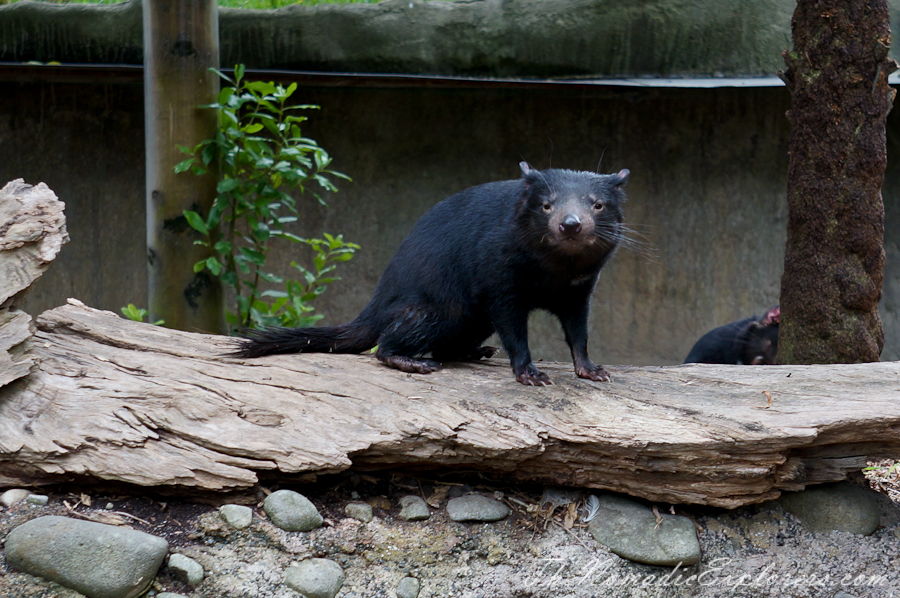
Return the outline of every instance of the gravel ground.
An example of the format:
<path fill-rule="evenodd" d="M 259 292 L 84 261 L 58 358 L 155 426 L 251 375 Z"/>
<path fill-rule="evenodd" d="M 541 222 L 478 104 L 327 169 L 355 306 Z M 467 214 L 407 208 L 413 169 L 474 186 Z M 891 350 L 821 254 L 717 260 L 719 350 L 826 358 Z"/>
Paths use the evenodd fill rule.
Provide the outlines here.
<path fill-rule="evenodd" d="M 888 598 L 900 595 L 900 509 L 891 499 L 898 499 L 897 467 L 893 461 L 877 462 L 867 474 L 872 486 L 882 491 L 882 526 L 868 538 L 843 532 L 809 533 L 776 502 L 733 510 L 676 507 L 674 511 L 695 521 L 704 556 L 701 564 L 683 569 L 646 566 L 620 559 L 595 541 L 577 516 L 581 505 L 540 508 L 542 488 L 502 486 L 499 482 L 461 478 L 433 479 L 413 476 L 348 474 L 322 480 L 317 484 L 291 487 L 309 497 L 325 518 L 325 526 L 311 532 L 287 533 L 270 524 L 261 508 L 261 499 L 276 487 L 261 487 L 256 494 L 228 499 L 254 507 L 254 523 L 244 531 L 231 529 L 218 517 L 217 505 L 145 495 L 118 493 L 96 487 L 73 492 L 71 488 L 51 490 L 48 506 L 18 504 L 0 511 L 0 539 L 18 524 L 42 515 L 63 515 L 127 525 L 168 539 L 171 553 L 181 553 L 198 561 L 207 572 L 204 581 L 193 588 L 173 578 L 163 566 L 150 593 L 167 591 L 200 598 L 295 598 L 300 595 L 282 584 L 288 565 L 309 557 L 329 558 L 343 566 L 347 578 L 338 598 L 391 597 L 402 578 L 413 575 L 421 581 L 420 597 L 551 598 L 709 597 Z M 455 523 L 444 512 L 447 496 L 470 489 L 502 498 L 514 511 L 505 521 L 487 524 Z M 19 572 L 0 560 L 0 596 L 12 598 L 78 598 L 80 594 Z M 399 519 L 399 497 L 416 493 L 438 507 L 427 521 L 409 522 Z M 375 519 L 366 524 L 347 517 L 342 508 L 356 498 L 374 505 Z"/>

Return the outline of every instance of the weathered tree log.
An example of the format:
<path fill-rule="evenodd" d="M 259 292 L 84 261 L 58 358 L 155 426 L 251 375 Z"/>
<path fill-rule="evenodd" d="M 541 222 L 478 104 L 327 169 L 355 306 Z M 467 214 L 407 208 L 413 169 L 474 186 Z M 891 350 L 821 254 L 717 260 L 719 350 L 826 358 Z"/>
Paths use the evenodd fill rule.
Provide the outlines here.
<path fill-rule="evenodd" d="M 576 378 L 569 364 L 542 364 L 556 384 L 549 387 L 525 387 L 515 382 L 504 359 L 451 366 L 430 375 L 409 375 L 384 367 L 369 355 L 288 355 L 241 361 L 223 356 L 231 346 L 228 338 L 175 331 L 127 320 L 71 302 L 41 315 L 29 349 L 20 340 L 10 352 L 29 357 L 31 365 L 18 380 L 0 384 L 0 486 L 86 480 L 109 480 L 179 491 L 227 491 L 252 487 L 261 477 L 289 479 L 339 472 L 348 468 L 462 468 L 500 474 L 512 479 L 613 490 L 657 501 L 734 507 L 775 498 L 782 491 L 840 479 L 864 466 L 868 457 L 900 452 L 900 363 L 812 366 L 735 366 L 611 367 L 611 383 L 596 383 Z M 32 241 L 60 235 L 65 227 L 44 226 Z M 32 265 L 47 259 L 42 251 L 28 251 Z M 0 339 L 9 338 L 10 322 L 0 323 Z"/>
<path fill-rule="evenodd" d="M 807 484 L 837 480 L 864 466 L 867 456 L 900 451 L 900 364 L 748 367 L 734 366 L 612 367 L 613 383 L 593 383 L 575 378 L 568 364 L 543 364 L 557 384 L 541 389 L 517 385 L 503 360 L 451 367 L 427 376 L 405 374 L 383 367 L 372 356 L 290 355 L 243 361 L 223 357 L 229 339 L 168 330 L 127 320 L 74 302 L 39 316 L 33 349 L 41 368 L 26 379 L 0 390 L 0 483 L 44 483 L 84 476 L 150 486 L 220 491 L 251 487 L 261 474 L 333 473 L 349 468 L 456 467 L 503 474 L 511 478 L 619 491 L 657 501 L 734 507 L 777 497 L 780 491 L 801 489 Z"/>
<path fill-rule="evenodd" d="M 28 342 L 31 336 L 31 316 L 15 309 L 16 300 L 23 295 L 48 267 L 68 238 L 63 211 L 65 206 L 45 184 L 27 185 L 21 178 L 6 184 L 0 191 L 0 386 L 27 375 L 36 364 L 34 355 L 28 353 Z"/>

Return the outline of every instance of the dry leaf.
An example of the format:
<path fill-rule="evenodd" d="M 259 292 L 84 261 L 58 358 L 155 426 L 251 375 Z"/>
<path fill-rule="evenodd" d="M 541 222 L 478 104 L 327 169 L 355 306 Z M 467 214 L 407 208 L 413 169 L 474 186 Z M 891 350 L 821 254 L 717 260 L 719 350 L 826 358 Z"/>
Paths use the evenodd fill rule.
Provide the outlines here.
<path fill-rule="evenodd" d="M 427 504 L 433 508 L 438 509 L 447 496 L 450 486 L 438 486 L 434 491 L 432 495 L 426 499 Z"/>

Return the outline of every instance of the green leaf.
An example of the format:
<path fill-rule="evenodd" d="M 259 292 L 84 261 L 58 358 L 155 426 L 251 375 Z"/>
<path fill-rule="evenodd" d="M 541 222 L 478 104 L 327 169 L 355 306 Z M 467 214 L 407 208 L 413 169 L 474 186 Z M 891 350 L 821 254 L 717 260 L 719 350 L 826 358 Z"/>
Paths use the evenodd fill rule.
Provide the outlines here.
<path fill-rule="evenodd" d="M 193 265 L 193 271 L 194 273 L 198 273 L 202 271 L 206 266 L 206 260 L 202 260 L 197 262 Z"/>
<path fill-rule="evenodd" d="M 181 173 L 189 170 L 194 163 L 196 158 L 190 158 L 182 161 L 175 165 L 174 170 L 175 173 Z"/>
<path fill-rule="evenodd" d="M 262 95 L 266 95 L 270 94 L 274 92 L 276 88 L 275 84 L 272 82 L 252 81 L 245 84 L 246 89 L 258 93 Z"/>
<path fill-rule="evenodd" d="M 121 308 L 122 313 L 130 320 L 135 321 L 142 322 L 144 317 L 148 314 L 147 310 L 138 308 L 133 304 L 129 303 L 126 307 Z"/>
<path fill-rule="evenodd" d="M 215 257 L 211 256 L 206 260 L 206 266 L 210 271 L 213 275 L 217 276 L 223 271 L 223 265 Z"/>
<path fill-rule="evenodd" d="M 230 286 L 235 287 L 237 286 L 238 280 L 237 274 L 231 270 L 226 270 L 221 276 L 221 280 Z"/>
<path fill-rule="evenodd" d="M 195 230 L 206 236 L 210 234 L 204 221 L 200 215 L 193 211 L 189 210 L 185 210 L 183 213 L 190 226 Z"/>
<path fill-rule="evenodd" d="M 247 125 L 241 128 L 241 131 L 248 134 L 254 134 L 262 130 L 265 127 L 259 123 L 255 123 L 253 124 Z"/>
<path fill-rule="evenodd" d="M 207 144 L 201 151 L 201 159 L 204 164 L 208 165 L 212 162 L 215 157 L 216 151 L 216 145 L 212 144 Z"/>
<path fill-rule="evenodd" d="M 241 181 L 233 178 L 225 178 L 218 183 L 217 188 L 217 193 L 227 193 L 241 186 Z"/>
<path fill-rule="evenodd" d="M 264 265 L 265 261 L 265 256 L 260 252 L 256 250 L 244 247 L 243 246 L 240 250 L 241 255 L 248 261 L 255 265 L 260 266 Z"/>

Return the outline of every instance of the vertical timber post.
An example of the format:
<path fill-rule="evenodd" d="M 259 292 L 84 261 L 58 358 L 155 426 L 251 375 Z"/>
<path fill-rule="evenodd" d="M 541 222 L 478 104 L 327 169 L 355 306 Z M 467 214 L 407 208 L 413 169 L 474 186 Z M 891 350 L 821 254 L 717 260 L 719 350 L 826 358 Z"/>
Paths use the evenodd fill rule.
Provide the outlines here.
<path fill-rule="evenodd" d="M 163 319 L 167 327 L 185 330 L 218 333 L 224 330 L 223 302 L 220 281 L 205 271 L 195 274 L 192 265 L 208 256 L 208 249 L 192 243 L 199 237 L 187 223 L 182 211 L 189 209 L 207 215 L 216 195 L 216 177 L 174 173 L 173 166 L 187 157 L 177 149 L 178 144 L 192 148 L 202 141 L 216 136 L 216 112 L 198 106 L 216 102 L 219 88 L 219 77 L 208 68 L 219 66 L 218 11 L 217 0 L 143 0 L 146 167 L 146 184 L 149 308 L 151 321 Z"/>
<path fill-rule="evenodd" d="M 888 84 L 888 76 L 898 65 L 887 56 L 891 40 L 888 0 L 798 0 L 792 23 L 794 48 L 782 54 L 788 69 L 781 74 L 791 93 L 788 181 L 788 231 L 781 291 L 781 318 L 777 361 L 783 364 L 878 362 L 885 341 L 878 310 L 882 289 L 885 254 L 883 244 L 885 214 L 881 192 L 886 165 L 886 119 L 895 94 Z"/>

